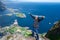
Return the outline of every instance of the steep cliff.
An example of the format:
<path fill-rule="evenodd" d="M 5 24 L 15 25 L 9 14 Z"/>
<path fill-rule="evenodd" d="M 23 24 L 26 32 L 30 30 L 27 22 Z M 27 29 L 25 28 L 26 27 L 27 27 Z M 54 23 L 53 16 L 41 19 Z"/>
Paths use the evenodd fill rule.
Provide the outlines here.
<path fill-rule="evenodd" d="M 45 37 L 50 39 L 51 40 L 60 40 L 60 20 L 56 22 L 53 27 L 49 30 L 45 36 Z"/>

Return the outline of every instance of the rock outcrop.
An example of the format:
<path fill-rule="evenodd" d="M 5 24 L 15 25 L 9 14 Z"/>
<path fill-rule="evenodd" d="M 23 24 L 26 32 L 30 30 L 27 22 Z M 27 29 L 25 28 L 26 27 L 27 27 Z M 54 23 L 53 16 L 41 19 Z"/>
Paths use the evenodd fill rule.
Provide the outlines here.
<path fill-rule="evenodd" d="M 6 9 L 5 4 L 3 4 L 0 0 L 0 11 L 5 11 Z"/>
<path fill-rule="evenodd" d="M 27 27 L 23 27 L 19 26 L 17 20 L 15 20 L 14 24 L 13 24 L 10 26 L 5 26 L 7 27 L 0 28 L 0 40 L 36 40 L 35 37 L 32 37 L 31 33 L 32 35 L 32 30 L 31 30 Z M 46 33 L 42 33 L 44 34 L 39 34 L 39 40 L 45 40 L 45 38 L 44 37 Z M 46 40 L 48 40 L 47 38 Z"/>
<path fill-rule="evenodd" d="M 45 37 L 50 39 L 51 40 L 60 40 L 60 20 L 56 22 L 53 27 L 49 30 L 45 36 Z"/>

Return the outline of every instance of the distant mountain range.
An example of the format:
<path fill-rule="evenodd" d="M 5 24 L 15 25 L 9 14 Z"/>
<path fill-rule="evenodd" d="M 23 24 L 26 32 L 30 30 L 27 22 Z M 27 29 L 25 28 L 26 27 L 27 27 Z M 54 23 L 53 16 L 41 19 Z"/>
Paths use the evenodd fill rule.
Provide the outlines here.
<path fill-rule="evenodd" d="M 4 3 L 0 1 L 0 11 L 4 11 L 6 8 Z"/>

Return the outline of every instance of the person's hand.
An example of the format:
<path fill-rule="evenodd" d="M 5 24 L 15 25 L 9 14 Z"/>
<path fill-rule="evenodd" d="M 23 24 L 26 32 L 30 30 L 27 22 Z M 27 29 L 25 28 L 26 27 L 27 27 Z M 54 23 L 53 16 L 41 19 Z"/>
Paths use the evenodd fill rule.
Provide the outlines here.
<path fill-rule="evenodd" d="M 45 16 L 42 16 L 42 18 L 45 18 Z"/>
<path fill-rule="evenodd" d="M 27 13 L 30 14 L 32 13 Z"/>

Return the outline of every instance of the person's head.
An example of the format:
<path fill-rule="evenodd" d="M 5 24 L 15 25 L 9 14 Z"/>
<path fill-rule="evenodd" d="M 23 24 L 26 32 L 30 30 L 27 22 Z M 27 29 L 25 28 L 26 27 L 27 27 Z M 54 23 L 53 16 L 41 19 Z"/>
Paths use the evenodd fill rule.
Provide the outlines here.
<path fill-rule="evenodd" d="M 38 19 L 38 16 L 36 16 L 35 19 Z"/>

